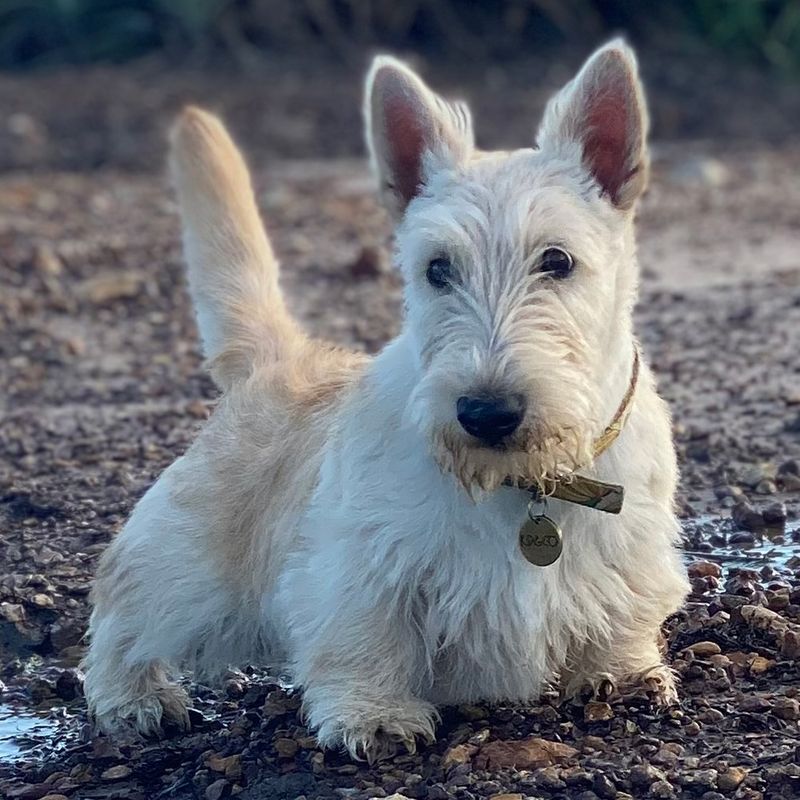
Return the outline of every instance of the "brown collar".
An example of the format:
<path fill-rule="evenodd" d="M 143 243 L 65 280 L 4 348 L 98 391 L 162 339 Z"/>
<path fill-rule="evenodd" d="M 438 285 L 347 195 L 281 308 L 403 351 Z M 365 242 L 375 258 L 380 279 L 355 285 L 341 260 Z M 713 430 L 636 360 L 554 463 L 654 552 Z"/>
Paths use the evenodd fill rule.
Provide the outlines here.
<path fill-rule="evenodd" d="M 614 514 L 620 513 L 624 497 L 624 489 L 621 485 L 603 482 L 578 474 L 572 474 L 559 479 L 545 478 L 543 485 L 509 477 L 504 481 L 504 485 L 518 488 L 531 493 L 534 499 L 540 499 L 544 496 L 581 505 Z M 609 424 L 594 442 L 593 455 L 595 459 L 609 449 L 619 436 L 631 411 L 640 371 L 640 357 L 638 346 L 634 345 L 634 354 L 632 371 L 629 385 L 614 416 Z"/>

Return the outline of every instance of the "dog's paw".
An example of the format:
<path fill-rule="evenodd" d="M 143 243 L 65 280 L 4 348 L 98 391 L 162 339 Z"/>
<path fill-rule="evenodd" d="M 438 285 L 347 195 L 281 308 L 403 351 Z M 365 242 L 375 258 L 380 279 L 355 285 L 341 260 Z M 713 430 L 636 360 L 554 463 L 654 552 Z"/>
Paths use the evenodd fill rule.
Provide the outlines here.
<path fill-rule="evenodd" d="M 606 701 L 618 696 L 618 680 L 609 672 L 599 672 L 589 677 L 581 676 L 573 676 L 561 689 L 560 693 L 562 701 L 571 698 L 576 698 Z"/>
<path fill-rule="evenodd" d="M 94 726 L 100 732 L 113 735 L 118 738 L 135 736 L 160 737 L 167 726 L 181 732 L 189 731 L 191 726 L 188 710 L 188 697 L 181 687 L 169 685 L 157 688 L 152 692 L 109 711 L 94 714 Z"/>
<path fill-rule="evenodd" d="M 434 707 L 422 701 L 416 701 L 398 708 L 371 710 L 367 713 L 360 713 L 350 720 L 345 719 L 333 734 L 330 726 L 323 724 L 318 731 L 318 740 L 328 746 L 342 743 L 353 759 L 373 763 L 390 758 L 404 751 L 412 754 L 416 752 L 418 738 L 427 744 L 435 742 L 435 729 L 439 716 Z"/>
<path fill-rule="evenodd" d="M 626 686 L 625 697 L 644 697 L 652 704 L 661 708 L 668 708 L 678 704 L 677 677 L 674 671 L 665 664 L 659 664 L 630 677 L 625 682 Z"/>

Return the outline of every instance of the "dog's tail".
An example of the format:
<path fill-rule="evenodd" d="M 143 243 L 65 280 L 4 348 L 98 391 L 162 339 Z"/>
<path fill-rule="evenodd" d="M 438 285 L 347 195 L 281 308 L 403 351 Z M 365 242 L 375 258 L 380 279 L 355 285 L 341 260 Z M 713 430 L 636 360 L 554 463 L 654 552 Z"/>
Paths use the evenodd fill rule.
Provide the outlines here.
<path fill-rule="evenodd" d="M 221 122 L 214 116 L 197 108 L 188 107 L 181 114 L 171 133 L 171 170 L 178 197 L 183 224 L 184 251 L 188 266 L 189 286 L 195 306 L 204 352 L 215 380 L 223 390 L 248 376 L 259 363 L 281 358 L 288 344 L 299 332 L 285 308 L 278 284 L 278 265 L 259 216 L 248 171 L 243 159 Z"/>

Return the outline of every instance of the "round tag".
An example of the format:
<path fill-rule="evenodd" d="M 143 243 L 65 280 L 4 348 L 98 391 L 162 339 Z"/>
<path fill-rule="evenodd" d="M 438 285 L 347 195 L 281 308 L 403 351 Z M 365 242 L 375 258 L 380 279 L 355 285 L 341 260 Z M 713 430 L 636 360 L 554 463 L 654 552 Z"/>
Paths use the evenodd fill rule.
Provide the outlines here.
<path fill-rule="evenodd" d="M 523 524 L 519 533 L 520 548 L 525 558 L 531 563 L 538 566 L 548 566 L 555 562 L 560 556 L 562 552 L 562 534 L 560 528 L 552 519 L 545 515 L 541 514 L 533 516 L 529 516 Z"/>

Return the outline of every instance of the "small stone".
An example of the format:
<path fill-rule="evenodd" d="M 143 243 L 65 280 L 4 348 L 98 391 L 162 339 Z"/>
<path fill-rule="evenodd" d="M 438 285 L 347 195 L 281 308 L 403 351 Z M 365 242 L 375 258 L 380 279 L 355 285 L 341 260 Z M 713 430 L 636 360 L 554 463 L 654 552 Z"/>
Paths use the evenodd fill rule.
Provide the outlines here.
<path fill-rule="evenodd" d="M 685 649 L 693 653 L 695 657 L 704 659 L 721 653 L 721 649 L 719 645 L 711 641 L 702 641 L 693 644 Z"/>
<path fill-rule="evenodd" d="M 790 459 L 780 464 L 778 471 L 778 477 L 782 477 L 786 475 L 792 475 L 800 477 L 800 460 L 794 459 Z"/>
<path fill-rule="evenodd" d="M 755 488 L 762 481 L 774 479 L 776 471 L 773 465 L 768 463 L 754 464 L 745 466 L 740 473 L 739 478 L 740 483 L 751 488 Z"/>
<path fill-rule="evenodd" d="M 110 782 L 125 779 L 131 775 L 131 769 L 125 765 L 116 765 L 105 770 L 100 776 L 101 780 Z"/>
<path fill-rule="evenodd" d="M 800 702 L 794 698 L 784 697 L 777 697 L 773 705 L 773 714 L 777 717 L 784 720 L 796 720 L 800 719 Z"/>
<path fill-rule="evenodd" d="M 449 748 L 444 754 L 442 758 L 441 765 L 443 769 L 447 770 L 455 766 L 468 763 L 472 757 L 478 750 L 477 746 L 466 744 L 461 744 Z"/>
<path fill-rule="evenodd" d="M 524 800 L 522 793 L 501 793 L 499 794 L 495 794 L 490 796 L 490 800 Z"/>
<path fill-rule="evenodd" d="M 717 788 L 718 771 L 714 769 L 698 769 L 700 770 L 691 771 L 684 773 L 681 777 L 681 782 L 683 786 L 691 789 L 708 791 Z"/>
<path fill-rule="evenodd" d="M 630 780 L 632 785 L 636 787 L 647 787 L 658 781 L 665 781 L 666 777 L 665 773 L 649 764 L 643 765 L 636 765 L 631 768 L 630 773 Z"/>
<path fill-rule="evenodd" d="M 609 703 L 596 701 L 589 701 L 584 708 L 584 720 L 587 722 L 597 722 L 611 720 L 615 715 Z"/>
<path fill-rule="evenodd" d="M 38 608 L 51 608 L 55 605 L 53 599 L 49 595 L 42 593 L 38 593 L 31 596 L 30 600 L 31 604 Z"/>
<path fill-rule="evenodd" d="M 754 490 L 757 494 L 764 495 L 771 495 L 777 493 L 777 487 L 775 482 L 771 480 L 763 480 L 758 483 Z"/>
<path fill-rule="evenodd" d="M 650 785 L 650 796 L 659 800 L 664 800 L 675 797 L 676 792 L 672 785 L 667 780 L 660 780 Z"/>
<path fill-rule="evenodd" d="M 275 740 L 273 744 L 280 757 L 285 758 L 293 758 L 297 753 L 299 749 L 299 746 L 296 740 L 289 738 L 283 737 Z"/>
<path fill-rule="evenodd" d="M 22 623 L 25 619 L 25 612 L 23 606 L 19 604 L 13 604 L 8 602 L 0 603 L 0 618 L 12 623 Z"/>
<path fill-rule="evenodd" d="M 800 631 L 788 629 L 779 634 L 779 638 L 781 649 L 781 655 L 788 659 L 793 660 L 800 659 Z"/>
<path fill-rule="evenodd" d="M 755 510 L 749 503 L 742 501 L 734 506 L 732 510 L 732 518 L 735 524 L 741 529 L 748 531 L 759 531 L 765 527 L 764 521 L 762 515 Z M 733 536 L 730 540 L 733 543 L 740 543 L 733 540 L 737 537 Z"/>
<path fill-rule="evenodd" d="M 71 700 L 81 695 L 82 691 L 82 682 L 76 670 L 72 669 L 67 669 L 62 671 L 56 681 L 55 688 L 55 692 L 57 696 L 65 700 Z"/>
<path fill-rule="evenodd" d="M 140 295 L 143 289 L 141 279 L 137 274 L 116 273 L 101 275 L 85 280 L 79 288 L 80 293 L 90 302 L 95 305 L 102 305 L 122 299 L 132 299 Z"/>
<path fill-rule="evenodd" d="M 525 739 L 513 741 L 497 741 L 488 743 L 481 748 L 480 755 L 485 758 L 488 769 L 500 769 L 506 767 L 528 770 L 538 769 L 567 761 L 579 753 L 576 749 L 566 744 L 547 740 L 537 737 L 530 737 Z"/>
<path fill-rule="evenodd" d="M 722 574 L 722 570 L 720 565 L 710 561 L 701 561 L 692 562 L 688 567 L 687 570 L 690 577 L 695 578 L 704 578 L 708 577 L 721 578 Z"/>
<path fill-rule="evenodd" d="M 39 244 L 34 251 L 32 261 L 32 266 L 43 275 L 54 276 L 61 274 L 63 267 L 62 263 L 55 251 L 48 244 Z"/>
<path fill-rule="evenodd" d="M 741 767 L 732 766 L 718 775 L 717 782 L 717 787 L 722 793 L 729 794 L 734 793 L 747 776 L 748 770 Z"/>
<path fill-rule="evenodd" d="M 458 709 L 459 714 L 469 720 L 475 721 L 487 718 L 487 713 L 486 709 L 475 705 L 460 705 Z"/>
<path fill-rule="evenodd" d="M 225 779 L 220 779 L 210 784 L 206 789 L 204 795 L 205 800 L 222 800 L 231 796 L 232 785 Z"/>
<path fill-rule="evenodd" d="M 781 526 L 787 521 L 787 512 L 786 505 L 781 502 L 775 502 L 765 507 L 762 512 L 762 517 L 767 525 L 774 526 Z"/>
<path fill-rule="evenodd" d="M 695 721 L 693 721 L 683 727 L 684 733 L 688 736 L 695 736 L 699 735 L 701 731 L 701 726 Z"/>
<path fill-rule="evenodd" d="M 790 493 L 800 492 L 800 476 L 789 474 L 780 477 L 779 479 L 782 489 L 786 492 L 792 492 Z M 800 422 L 800 415 L 798 419 Z"/>
<path fill-rule="evenodd" d="M 310 750 L 317 748 L 318 742 L 315 736 L 307 736 L 305 737 L 301 737 L 297 739 L 298 744 L 301 749 Z"/>
<path fill-rule="evenodd" d="M 581 741 L 583 751 L 589 751 L 593 750 L 599 752 L 604 752 L 607 748 L 605 740 L 599 736 L 587 735 Z"/>
<path fill-rule="evenodd" d="M 606 775 L 601 772 L 594 773 L 592 781 L 592 789 L 597 796 L 606 800 L 616 800 L 618 793 L 615 783 Z"/>
<path fill-rule="evenodd" d="M 2 796 L 11 800 L 39 800 L 47 794 L 50 787 L 46 784 L 33 784 L 25 783 L 6 790 L 6 794 Z"/>

